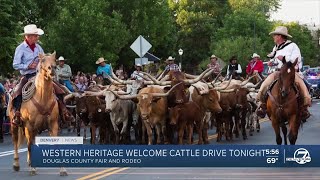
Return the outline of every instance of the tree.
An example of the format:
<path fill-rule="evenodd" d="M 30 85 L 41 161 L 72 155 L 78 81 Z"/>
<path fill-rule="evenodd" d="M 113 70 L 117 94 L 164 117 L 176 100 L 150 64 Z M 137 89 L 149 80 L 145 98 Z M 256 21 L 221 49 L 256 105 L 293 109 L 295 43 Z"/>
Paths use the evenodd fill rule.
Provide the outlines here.
<path fill-rule="evenodd" d="M 16 0 L 0 0 L 0 7 L 1 10 L 0 15 L 0 27 L 1 25 L 0 32 L 1 36 L 0 37 L 0 64 L 1 62 L 0 71 L 1 74 L 5 74 L 13 71 L 12 64 L 14 54 L 16 46 L 23 40 L 23 36 L 18 35 L 23 32 L 23 22 L 28 12 L 29 7 L 31 7 L 32 2 L 29 0 L 23 2 Z"/>
<path fill-rule="evenodd" d="M 109 8 L 109 3 L 105 1 L 95 0 L 74 0 L 72 1 L 67 1 L 63 3 L 55 21 L 48 24 L 48 31 L 47 36 L 43 39 L 47 51 L 51 51 L 56 50 L 59 55 L 63 55 L 65 58 L 69 59 L 68 63 L 72 64 L 73 70 L 81 70 L 87 72 L 93 72 L 95 69 L 95 61 L 100 57 L 104 57 L 108 62 L 115 63 L 118 58 L 118 55 L 120 51 L 128 40 L 129 34 L 124 23 L 121 23 L 122 15 L 116 12 L 112 12 L 111 15 L 107 15 Z"/>
<path fill-rule="evenodd" d="M 242 65 L 242 69 L 244 69 L 248 63 L 248 60 L 250 60 L 253 53 L 251 49 L 251 46 L 255 40 L 258 46 L 256 51 L 262 58 L 263 60 L 264 55 L 268 53 L 269 52 L 265 50 L 269 48 L 268 47 L 267 43 L 263 43 L 259 37 L 258 39 L 254 40 L 252 37 L 247 37 L 239 36 L 232 39 L 222 39 L 212 46 L 212 50 L 216 56 L 217 56 L 223 60 L 227 64 L 229 64 L 229 60 L 232 56 L 236 56 L 238 60 L 237 62 Z M 207 59 L 206 61 L 209 63 Z"/>
<path fill-rule="evenodd" d="M 233 12 L 245 10 L 244 9 L 250 10 L 255 13 L 260 12 L 268 16 L 270 15 L 270 12 L 276 11 L 279 9 L 280 5 L 280 0 L 240 0 L 229 0 L 229 2 L 230 6 L 233 11 Z"/>
<path fill-rule="evenodd" d="M 126 28 L 129 33 L 129 37 L 127 42 L 123 42 L 125 46 L 121 49 L 120 57 L 121 63 L 132 64 L 133 60 L 137 56 L 130 48 L 130 46 L 139 35 L 141 35 L 145 38 L 152 44 L 152 49 L 149 51 L 160 57 L 168 56 L 168 52 L 172 51 L 173 47 L 175 46 L 176 40 L 176 31 L 174 22 L 173 17 L 168 6 L 167 0 L 140 0 L 136 1 L 118 0 L 111 0 L 110 3 L 109 14 L 113 11 L 117 12 L 122 15 L 122 22 L 126 24 Z"/>
<path fill-rule="evenodd" d="M 169 5 L 173 12 L 176 17 L 176 21 L 178 30 L 178 41 L 176 49 L 180 48 L 184 49 L 184 63 L 191 65 L 190 71 L 195 65 L 199 64 L 199 60 L 208 57 L 210 51 L 211 37 L 214 32 L 221 26 L 221 20 L 226 13 L 228 13 L 228 1 L 217 1 L 205 0 L 201 1 L 189 0 L 181 0 L 177 1 L 173 0 L 169 0 Z"/>

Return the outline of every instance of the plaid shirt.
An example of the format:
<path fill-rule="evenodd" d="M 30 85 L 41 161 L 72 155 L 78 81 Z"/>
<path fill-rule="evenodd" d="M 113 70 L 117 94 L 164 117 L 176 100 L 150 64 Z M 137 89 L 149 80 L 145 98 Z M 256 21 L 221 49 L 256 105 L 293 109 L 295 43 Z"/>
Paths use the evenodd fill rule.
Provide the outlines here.
<path fill-rule="evenodd" d="M 213 74 L 218 74 L 222 71 L 221 70 L 219 63 L 213 64 L 211 63 L 207 65 L 207 68 L 214 69 Z"/>
<path fill-rule="evenodd" d="M 168 65 L 165 67 L 165 71 L 181 71 L 178 65 L 176 64 L 169 64 L 171 65 Z"/>

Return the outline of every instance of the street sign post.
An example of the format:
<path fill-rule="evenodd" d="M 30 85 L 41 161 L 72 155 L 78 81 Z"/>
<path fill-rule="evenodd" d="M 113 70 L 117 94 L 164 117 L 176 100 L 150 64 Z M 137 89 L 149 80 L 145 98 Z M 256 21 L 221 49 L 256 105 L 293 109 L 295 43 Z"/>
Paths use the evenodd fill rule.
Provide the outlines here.
<path fill-rule="evenodd" d="M 140 58 L 141 65 L 144 61 L 145 62 L 144 58 L 142 58 L 148 51 L 152 46 L 147 40 L 140 35 L 132 44 L 130 47 Z M 135 62 L 137 62 L 136 59 Z"/>

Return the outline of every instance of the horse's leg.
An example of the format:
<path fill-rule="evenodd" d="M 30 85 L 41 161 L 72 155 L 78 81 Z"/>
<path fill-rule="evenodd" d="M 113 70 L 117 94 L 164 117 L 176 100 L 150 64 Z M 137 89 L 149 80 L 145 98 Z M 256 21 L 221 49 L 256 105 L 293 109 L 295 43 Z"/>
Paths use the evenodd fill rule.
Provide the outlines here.
<path fill-rule="evenodd" d="M 300 126 L 301 121 L 297 118 L 296 117 L 295 115 L 294 115 L 290 117 L 289 122 L 289 141 L 291 145 L 295 145 L 298 135 L 298 131 Z"/>
<path fill-rule="evenodd" d="M 33 144 L 33 140 L 35 136 L 35 131 L 31 130 L 26 127 L 25 128 L 25 134 L 27 141 L 28 150 L 27 155 L 27 162 L 30 169 L 30 175 L 36 175 L 36 169 L 33 167 L 31 167 L 31 145 Z"/>
<path fill-rule="evenodd" d="M 58 136 L 59 127 L 58 120 L 58 115 L 57 117 L 53 117 L 51 121 L 50 122 L 50 136 Z M 60 176 L 66 176 L 68 175 L 66 169 L 63 167 L 61 167 L 60 170 Z"/>
<path fill-rule="evenodd" d="M 19 146 L 19 141 L 21 141 L 21 138 L 20 140 L 18 139 L 23 137 L 19 137 L 19 127 L 16 126 L 11 124 L 12 140 L 13 140 L 14 148 L 14 159 L 13 168 L 15 171 L 19 171 L 20 170 L 19 157 L 18 152 L 19 148 L 20 144 Z M 20 131 L 22 131 L 22 128 L 20 128 Z"/>
<path fill-rule="evenodd" d="M 270 119 L 271 119 L 273 128 L 275 132 L 276 136 L 276 139 L 277 145 L 281 145 L 282 143 L 282 139 L 280 133 L 280 127 L 278 122 L 276 118 L 272 116 Z"/>
<path fill-rule="evenodd" d="M 286 125 L 284 125 L 280 128 L 282 128 L 283 137 L 284 141 L 284 144 L 287 145 L 287 129 Z"/>

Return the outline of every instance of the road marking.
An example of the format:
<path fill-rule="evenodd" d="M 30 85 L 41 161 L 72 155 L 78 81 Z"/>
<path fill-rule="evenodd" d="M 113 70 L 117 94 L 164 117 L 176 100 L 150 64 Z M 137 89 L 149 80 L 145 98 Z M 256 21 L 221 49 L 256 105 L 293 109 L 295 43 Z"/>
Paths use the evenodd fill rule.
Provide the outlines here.
<path fill-rule="evenodd" d="M 97 180 L 102 178 L 105 177 L 115 174 L 117 174 L 117 173 L 128 169 L 130 168 L 125 167 L 127 168 L 122 168 L 114 171 L 112 172 L 107 173 L 100 176 L 96 177 L 90 180 Z"/>
<path fill-rule="evenodd" d="M 211 140 L 217 138 L 218 134 L 215 134 L 208 136 L 208 140 Z M 264 119 L 260 119 L 259 122 L 262 123 L 270 120 L 266 118 L 262 118 Z M 195 140 L 193 144 L 197 144 L 198 142 L 198 140 Z"/>
<path fill-rule="evenodd" d="M 14 150 L 10 151 L 8 151 L 0 152 L 0 157 L 2 157 L 12 155 L 14 154 Z M 27 148 L 22 148 L 24 149 L 20 149 L 19 148 L 18 153 L 26 152 L 27 150 Z"/>
<path fill-rule="evenodd" d="M 108 169 L 94 173 L 88 175 L 80 178 L 76 180 L 82 180 L 91 179 L 93 177 L 101 175 L 101 174 L 109 172 L 115 170 L 120 169 L 118 168 L 108 168 Z"/>

